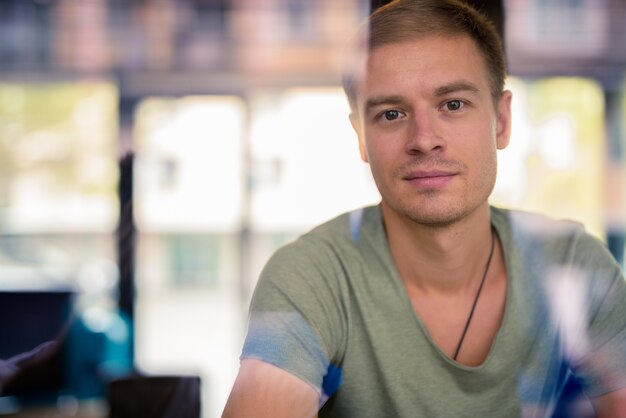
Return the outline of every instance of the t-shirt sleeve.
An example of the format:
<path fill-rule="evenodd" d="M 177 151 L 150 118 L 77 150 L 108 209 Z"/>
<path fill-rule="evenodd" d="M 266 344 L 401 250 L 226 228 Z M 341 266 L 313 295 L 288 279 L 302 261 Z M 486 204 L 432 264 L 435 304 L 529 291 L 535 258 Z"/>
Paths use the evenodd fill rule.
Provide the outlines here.
<path fill-rule="evenodd" d="M 586 331 L 581 339 L 575 342 L 582 355 L 573 361 L 574 370 L 587 394 L 592 397 L 600 396 L 626 386 L 626 283 L 622 270 L 603 243 L 587 234 L 581 233 L 577 239 L 574 266 L 586 280 L 585 314 Z"/>
<path fill-rule="evenodd" d="M 345 324 L 341 297 L 341 270 L 336 268 L 337 260 L 325 243 L 302 238 L 282 248 L 271 257 L 261 274 L 251 302 L 248 330 L 240 359 L 259 359 L 281 368 L 311 384 L 321 395 L 330 396 L 323 389 L 324 378 L 334 369 L 333 364 L 339 355 L 343 343 Z"/>

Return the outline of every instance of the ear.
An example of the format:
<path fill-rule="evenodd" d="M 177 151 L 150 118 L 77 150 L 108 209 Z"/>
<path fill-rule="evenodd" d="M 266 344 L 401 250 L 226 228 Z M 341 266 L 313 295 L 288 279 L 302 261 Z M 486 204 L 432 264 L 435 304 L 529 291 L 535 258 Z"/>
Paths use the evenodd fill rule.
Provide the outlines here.
<path fill-rule="evenodd" d="M 362 160 L 367 163 L 369 162 L 365 145 L 364 140 L 364 135 L 362 127 L 359 118 L 359 116 L 354 113 L 350 113 L 349 117 L 351 124 L 358 138 L 358 143 L 360 155 Z"/>
<path fill-rule="evenodd" d="M 497 144 L 497 149 L 503 149 L 507 147 L 510 141 L 511 127 L 511 110 L 512 92 L 506 89 L 501 95 L 498 103 L 497 110 L 496 140 Z"/>

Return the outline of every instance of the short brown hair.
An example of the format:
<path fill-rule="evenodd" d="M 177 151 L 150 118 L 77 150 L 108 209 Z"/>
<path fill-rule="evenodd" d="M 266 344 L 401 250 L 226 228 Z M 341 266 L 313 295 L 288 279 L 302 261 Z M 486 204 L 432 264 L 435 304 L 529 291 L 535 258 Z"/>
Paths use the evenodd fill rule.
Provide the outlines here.
<path fill-rule="evenodd" d="M 486 64 L 492 97 L 496 102 L 503 90 L 506 74 L 504 50 L 501 37 L 490 20 L 465 3 L 455 0 L 395 0 L 373 12 L 357 35 L 356 47 L 369 54 L 379 46 L 419 39 L 429 36 L 442 36 L 449 37 L 466 35 L 473 39 L 483 56 Z M 343 86 L 353 112 L 356 108 L 356 95 L 355 74 L 349 63 L 343 75 Z"/>

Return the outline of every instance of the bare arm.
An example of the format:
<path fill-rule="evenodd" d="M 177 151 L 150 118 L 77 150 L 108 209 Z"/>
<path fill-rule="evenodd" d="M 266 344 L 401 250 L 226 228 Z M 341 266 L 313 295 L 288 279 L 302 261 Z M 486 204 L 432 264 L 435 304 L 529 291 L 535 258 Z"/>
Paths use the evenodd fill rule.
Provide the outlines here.
<path fill-rule="evenodd" d="M 242 361 L 239 372 L 221 418 L 308 418 L 317 417 L 319 398 L 319 394 L 311 385 L 297 377 L 273 365 L 257 360 L 247 359 Z"/>
<path fill-rule="evenodd" d="M 626 418 L 626 388 L 623 388 L 599 397 L 593 398 L 592 402 L 598 418 Z"/>

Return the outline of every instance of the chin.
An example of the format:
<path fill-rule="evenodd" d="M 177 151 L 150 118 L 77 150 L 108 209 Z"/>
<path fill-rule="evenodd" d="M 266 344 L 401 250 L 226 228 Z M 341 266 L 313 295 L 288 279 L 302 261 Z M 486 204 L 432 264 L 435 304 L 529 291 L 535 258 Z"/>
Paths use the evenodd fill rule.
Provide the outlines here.
<path fill-rule="evenodd" d="M 439 228 L 443 228 L 447 227 L 456 223 L 465 217 L 465 216 L 461 214 L 451 213 L 413 213 L 406 216 L 413 222 L 422 225 L 426 226 Z"/>
<path fill-rule="evenodd" d="M 481 206 L 451 204 L 447 205 L 443 204 L 438 205 L 428 204 L 404 205 L 401 204 L 396 207 L 397 209 L 389 208 L 402 218 L 406 219 L 414 223 L 426 226 L 440 228 L 444 228 L 457 223 L 466 218 L 477 210 Z"/>

